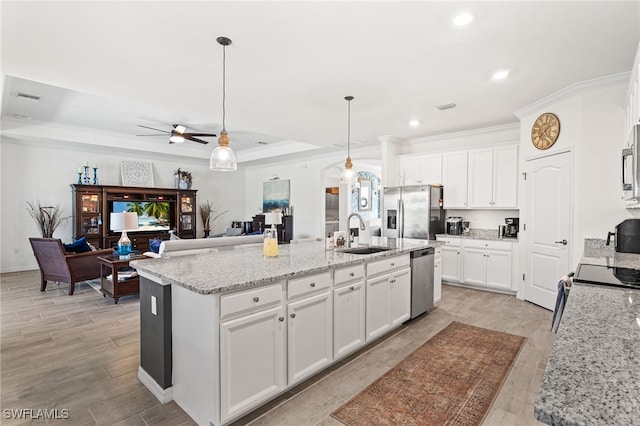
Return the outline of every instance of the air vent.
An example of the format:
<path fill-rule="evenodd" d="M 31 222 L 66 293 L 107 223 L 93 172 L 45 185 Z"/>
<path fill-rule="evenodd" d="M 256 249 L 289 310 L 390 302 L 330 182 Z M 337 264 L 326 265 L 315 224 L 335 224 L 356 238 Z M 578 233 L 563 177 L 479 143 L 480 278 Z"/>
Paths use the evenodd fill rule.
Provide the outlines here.
<path fill-rule="evenodd" d="M 261 141 L 257 141 L 256 143 L 255 141 L 255 144 L 260 145 L 268 145 L 268 142 Z"/>
<path fill-rule="evenodd" d="M 451 109 L 456 107 L 456 104 L 454 103 L 448 103 L 450 104 L 446 104 L 435 106 L 436 109 L 441 111 L 444 110 Z"/>
<path fill-rule="evenodd" d="M 17 97 L 34 101 L 38 101 L 40 100 L 40 96 L 33 95 L 21 92 L 18 92 Z"/>

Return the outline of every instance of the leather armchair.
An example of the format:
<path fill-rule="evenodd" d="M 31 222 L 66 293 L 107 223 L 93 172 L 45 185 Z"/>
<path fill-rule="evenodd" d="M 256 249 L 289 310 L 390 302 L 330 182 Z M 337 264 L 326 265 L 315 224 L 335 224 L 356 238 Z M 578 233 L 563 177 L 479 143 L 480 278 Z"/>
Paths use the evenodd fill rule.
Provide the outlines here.
<path fill-rule="evenodd" d="M 30 243 L 39 266 L 41 274 L 41 291 L 45 291 L 48 281 L 65 282 L 69 282 L 69 295 L 73 295 L 75 288 L 75 283 L 77 282 L 100 278 L 101 272 L 100 265 L 97 259 L 100 256 L 108 256 L 113 253 L 113 249 L 105 249 L 75 254 L 67 254 L 62 243 L 59 239 L 47 238 L 29 238 Z"/>

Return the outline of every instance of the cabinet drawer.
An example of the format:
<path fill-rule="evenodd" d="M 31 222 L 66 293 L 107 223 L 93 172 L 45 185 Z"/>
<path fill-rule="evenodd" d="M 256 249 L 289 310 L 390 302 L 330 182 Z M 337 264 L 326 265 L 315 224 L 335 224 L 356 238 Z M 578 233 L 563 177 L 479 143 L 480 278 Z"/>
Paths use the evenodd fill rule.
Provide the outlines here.
<path fill-rule="evenodd" d="M 375 261 L 371 262 L 367 264 L 367 276 L 373 276 L 379 274 L 388 272 L 400 268 L 409 267 L 410 263 L 410 259 L 409 254 L 405 255 L 385 258 L 383 260 Z"/>
<path fill-rule="evenodd" d="M 496 250 L 505 250 L 512 251 L 512 242 L 506 241 L 481 240 L 471 239 L 465 239 L 464 245 L 466 249 L 467 248 L 489 249 Z"/>
<path fill-rule="evenodd" d="M 297 297 L 316 292 L 323 289 L 328 289 L 331 285 L 331 272 L 327 272 L 308 276 L 302 278 L 292 279 L 288 281 L 288 299 L 290 300 Z"/>
<path fill-rule="evenodd" d="M 462 238 L 453 238 L 441 237 L 439 236 L 435 238 L 437 239 L 435 240 L 443 242 L 446 246 L 452 246 L 459 247 L 461 246 Z"/>
<path fill-rule="evenodd" d="M 335 271 L 334 280 L 334 284 L 336 287 L 344 283 L 365 278 L 365 269 L 364 264 L 354 266 L 337 269 Z"/>
<path fill-rule="evenodd" d="M 282 303 L 283 299 L 282 288 L 281 284 L 278 284 L 230 294 L 225 294 L 220 297 L 220 319 L 225 320 L 250 313 L 257 312 L 270 307 L 276 306 Z"/>

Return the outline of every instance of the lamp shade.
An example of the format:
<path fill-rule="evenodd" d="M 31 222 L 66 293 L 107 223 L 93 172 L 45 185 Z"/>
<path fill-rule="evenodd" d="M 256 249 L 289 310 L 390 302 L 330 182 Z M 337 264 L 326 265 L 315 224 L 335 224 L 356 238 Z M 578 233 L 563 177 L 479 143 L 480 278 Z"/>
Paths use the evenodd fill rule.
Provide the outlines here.
<path fill-rule="evenodd" d="M 281 213 L 277 213 L 271 212 L 273 213 L 266 213 L 265 216 L 265 223 L 268 225 L 278 225 L 282 224 L 282 217 Z"/>
<path fill-rule="evenodd" d="M 115 231 L 121 231 L 134 230 L 138 228 L 138 217 L 137 213 L 133 212 L 121 212 L 117 213 L 110 213 L 110 230 Z"/>

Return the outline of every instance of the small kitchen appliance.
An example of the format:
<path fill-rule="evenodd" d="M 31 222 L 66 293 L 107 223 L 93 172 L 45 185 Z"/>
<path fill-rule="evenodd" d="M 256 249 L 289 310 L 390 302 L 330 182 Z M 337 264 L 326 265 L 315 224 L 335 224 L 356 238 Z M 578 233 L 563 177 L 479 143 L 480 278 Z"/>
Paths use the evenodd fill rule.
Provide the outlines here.
<path fill-rule="evenodd" d="M 519 218 L 505 218 L 505 228 L 504 237 L 512 238 L 516 238 L 518 236 L 519 228 Z"/>
<path fill-rule="evenodd" d="M 610 245 L 612 235 L 615 239 L 615 251 L 623 253 L 640 253 L 640 219 L 627 219 L 617 225 L 614 232 L 610 232 L 608 233 L 606 245 Z"/>
<path fill-rule="evenodd" d="M 448 217 L 446 221 L 446 233 L 452 235 L 463 235 L 463 217 Z"/>

